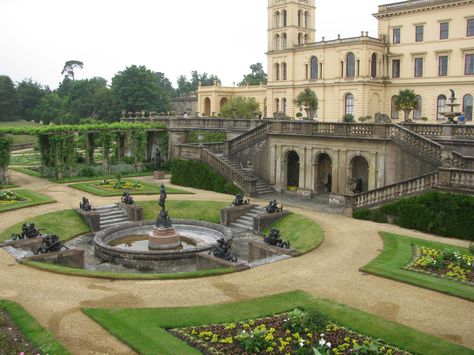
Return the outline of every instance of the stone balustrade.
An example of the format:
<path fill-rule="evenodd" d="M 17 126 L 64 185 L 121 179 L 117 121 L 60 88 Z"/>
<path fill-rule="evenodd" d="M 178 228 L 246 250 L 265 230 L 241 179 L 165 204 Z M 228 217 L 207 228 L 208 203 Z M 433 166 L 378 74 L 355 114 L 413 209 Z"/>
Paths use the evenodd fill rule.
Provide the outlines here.
<path fill-rule="evenodd" d="M 244 134 L 237 137 L 229 141 L 225 142 L 224 154 L 228 155 L 234 152 L 245 148 L 259 140 L 263 139 L 270 131 L 273 123 L 265 123 L 262 125 L 260 125 Z"/>
<path fill-rule="evenodd" d="M 456 189 L 468 189 L 472 191 L 474 188 L 474 170 L 461 169 L 451 168 L 439 168 L 439 186 L 443 188 Z"/>
<path fill-rule="evenodd" d="M 425 137 L 434 138 L 440 138 L 447 137 L 457 139 L 474 139 L 474 126 L 470 125 L 459 125 L 437 124 L 438 125 L 431 124 L 409 123 L 403 123 L 403 127 L 407 128 L 411 131 Z"/>

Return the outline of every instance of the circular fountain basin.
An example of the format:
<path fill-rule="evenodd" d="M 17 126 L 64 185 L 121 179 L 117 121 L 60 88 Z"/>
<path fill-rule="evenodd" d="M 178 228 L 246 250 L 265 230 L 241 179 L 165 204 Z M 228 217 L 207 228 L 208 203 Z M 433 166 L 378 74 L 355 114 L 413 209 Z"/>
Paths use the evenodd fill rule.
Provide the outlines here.
<path fill-rule="evenodd" d="M 101 260 L 131 268 L 146 270 L 155 270 L 159 272 L 164 261 L 168 264 L 173 261 L 178 264 L 183 263 L 195 263 L 195 258 L 197 253 L 208 251 L 216 244 L 217 240 L 224 237 L 227 238 L 232 238 L 232 232 L 227 228 L 221 225 L 212 223 L 192 220 L 173 220 L 173 226 L 179 234 L 183 246 L 175 249 L 157 250 L 149 250 L 148 245 L 148 235 L 154 228 L 154 221 L 145 221 L 128 223 L 106 229 L 97 233 L 94 238 L 95 253 Z"/>

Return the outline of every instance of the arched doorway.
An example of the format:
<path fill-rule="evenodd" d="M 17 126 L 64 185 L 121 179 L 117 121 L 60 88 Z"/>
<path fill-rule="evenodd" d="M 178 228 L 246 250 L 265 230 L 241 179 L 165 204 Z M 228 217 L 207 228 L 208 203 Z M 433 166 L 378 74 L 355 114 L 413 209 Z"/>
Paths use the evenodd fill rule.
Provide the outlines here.
<path fill-rule="evenodd" d="M 290 151 L 287 156 L 287 185 L 288 189 L 294 189 L 299 187 L 299 177 L 300 163 L 300 159 L 298 155 L 295 151 Z"/>
<path fill-rule="evenodd" d="M 221 99 L 220 102 L 220 111 L 221 111 L 223 106 L 228 102 L 228 99 L 225 97 Z"/>
<path fill-rule="evenodd" d="M 314 190 L 319 193 L 332 192 L 332 161 L 329 155 L 324 153 L 318 155 L 315 162 L 315 185 Z"/>
<path fill-rule="evenodd" d="M 350 176 L 353 183 L 349 189 L 349 193 L 359 193 L 368 191 L 369 166 L 367 161 L 364 157 L 360 156 L 356 156 L 351 160 L 350 167 Z"/>
<path fill-rule="evenodd" d="M 211 113 L 211 101 L 208 97 L 204 99 L 204 116 L 206 117 L 210 117 Z"/>

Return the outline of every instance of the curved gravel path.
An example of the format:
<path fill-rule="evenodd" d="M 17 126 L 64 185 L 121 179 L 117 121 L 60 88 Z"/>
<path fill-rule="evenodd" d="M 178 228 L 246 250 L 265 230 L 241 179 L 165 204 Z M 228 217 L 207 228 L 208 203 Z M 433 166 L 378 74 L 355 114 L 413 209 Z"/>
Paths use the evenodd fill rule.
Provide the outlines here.
<path fill-rule="evenodd" d="M 116 281 L 58 275 L 34 269 L 18 264 L 5 251 L 0 251 L 0 299 L 9 299 L 18 302 L 49 330 L 74 354 L 134 354 L 131 349 L 104 330 L 80 311 L 81 307 L 153 307 L 186 306 L 230 302 L 300 289 L 319 297 L 327 298 L 406 325 L 474 349 L 473 317 L 474 303 L 421 288 L 362 273 L 357 270 L 376 257 L 384 245 L 377 232 L 383 230 L 467 247 L 468 242 L 437 237 L 388 225 L 356 220 L 337 215 L 320 213 L 291 207 L 287 208 L 310 218 L 320 224 L 326 233 L 325 241 L 318 249 L 298 258 L 290 259 L 238 273 L 200 279 L 155 281 Z M 82 196 L 87 196 L 93 205 L 115 202 L 117 198 L 101 198 L 61 185 L 13 172 L 14 183 L 48 195 L 56 199 L 57 203 L 2 213 L 0 221 L 0 231 L 28 217 L 56 210 L 75 207 Z M 169 195 L 169 199 L 217 200 L 228 201 L 232 198 L 226 195 L 185 188 L 194 191 L 197 195 Z M 136 196 L 137 200 L 151 200 L 151 196 Z M 152 180 L 148 177 L 140 180 Z"/>

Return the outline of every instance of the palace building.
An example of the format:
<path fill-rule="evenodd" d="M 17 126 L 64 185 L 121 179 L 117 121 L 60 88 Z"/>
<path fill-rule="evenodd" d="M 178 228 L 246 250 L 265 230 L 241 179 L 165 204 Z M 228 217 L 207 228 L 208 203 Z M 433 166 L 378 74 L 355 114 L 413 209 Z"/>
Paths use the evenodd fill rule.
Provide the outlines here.
<path fill-rule="evenodd" d="M 308 87 L 315 92 L 320 102 L 316 120 L 326 122 L 340 122 L 345 114 L 353 114 L 356 119 L 382 113 L 386 114 L 395 121 L 403 119 L 403 114 L 395 109 L 394 98 L 402 89 L 413 89 L 418 97 L 418 109 L 411 113 L 411 119 L 436 123 L 445 120 L 442 113 L 446 110 L 451 88 L 455 91 L 459 110 L 465 112 L 466 120 L 472 121 L 474 86 L 474 0 L 414 0 L 380 5 L 374 16 L 378 22 L 378 37 L 374 38 L 363 32 L 354 37 L 315 41 L 315 0 L 268 0 L 268 85 L 237 87 L 201 86 L 198 91 L 198 109 L 201 116 L 218 116 L 222 105 L 234 96 L 255 97 L 259 103 L 263 117 L 273 117 L 276 112 L 294 119 L 301 110 L 294 102 L 299 93 Z"/>

